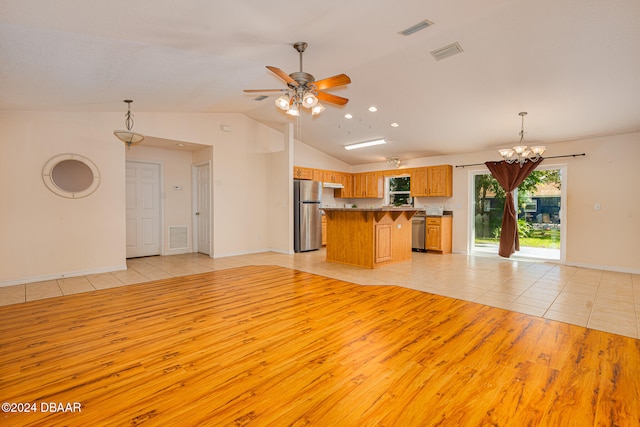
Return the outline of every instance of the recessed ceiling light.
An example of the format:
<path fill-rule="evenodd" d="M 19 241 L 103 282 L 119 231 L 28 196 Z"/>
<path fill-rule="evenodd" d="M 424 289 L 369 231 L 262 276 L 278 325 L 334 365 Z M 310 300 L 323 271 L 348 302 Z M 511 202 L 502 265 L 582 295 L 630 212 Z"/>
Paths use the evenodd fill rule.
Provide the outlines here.
<path fill-rule="evenodd" d="M 374 106 L 370 106 L 368 110 L 371 112 L 376 112 L 377 110 L 378 109 Z"/>
<path fill-rule="evenodd" d="M 375 140 L 358 143 L 347 145 L 343 147 L 347 150 L 350 150 L 362 148 L 377 145 L 385 144 L 387 143 L 386 139 L 377 139 L 379 140 Z"/>
<path fill-rule="evenodd" d="M 353 118 L 352 114 L 348 113 L 343 116 L 348 119 L 349 119 Z"/>
<path fill-rule="evenodd" d="M 390 126 L 395 128 L 399 127 L 399 124 L 395 122 L 391 123 L 390 122 Z"/>
<path fill-rule="evenodd" d="M 177 143 L 176 145 L 179 147 L 183 147 L 186 145 L 183 143 Z"/>

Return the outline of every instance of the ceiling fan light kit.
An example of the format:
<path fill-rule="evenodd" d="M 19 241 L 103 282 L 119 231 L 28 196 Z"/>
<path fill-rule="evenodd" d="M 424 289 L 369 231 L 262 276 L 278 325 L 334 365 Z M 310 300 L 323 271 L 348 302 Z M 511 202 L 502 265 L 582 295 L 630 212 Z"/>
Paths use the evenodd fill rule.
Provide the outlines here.
<path fill-rule="evenodd" d="M 312 116 L 314 116 L 321 113 L 325 110 L 325 107 L 322 105 L 318 103 L 313 107 L 311 108 L 312 114 Z"/>
<path fill-rule="evenodd" d="M 299 116 L 301 107 L 311 110 L 311 114 L 315 116 L 325 110 L 325 107 L 320 104 L 319 100 L 341 106 L 347 104 L 348 99 L 339 96 L 324 92 L 324 90 L 346 85 L 352 82 L 346 74 L 341 74 L 317 81 L 314 76 L 303 71 L 303 66 L 302 55 L 308 45 L 306 42 L 298 42 L 293 44 L 294 49 L 299 52 L 300 58 L 300 71 L 287 74 L 279 68 L 271 66 L 265 67 L 275 74 L 287 84 L 287 89 L 266 89 L 262 90 L 258 89 L 244 90 L 248 93 L 259 92 L 286 92 L 275 100 L 276 106 L 287 114 L 293 116 Z"/>

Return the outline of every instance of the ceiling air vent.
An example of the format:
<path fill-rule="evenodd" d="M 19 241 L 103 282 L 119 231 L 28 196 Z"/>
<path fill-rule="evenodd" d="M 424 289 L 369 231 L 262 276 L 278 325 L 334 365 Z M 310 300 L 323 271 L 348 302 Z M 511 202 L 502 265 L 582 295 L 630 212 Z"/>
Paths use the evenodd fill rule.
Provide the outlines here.
<path fill-rule="evenodd" d="M 399 34 L 401 34 L 405 36 L 408 36 L 414 33 L 424 29 L 434 24 L 428 20 L 424 20 L 404 30 L 399 32 Z"/>
<path fill-rule="evenodd" d="M 460 45 L 456 41 L 456 43 L 451 44 L 431 52 L 431 55 L 438 61 L 463 52 L 463 50 Z"/>

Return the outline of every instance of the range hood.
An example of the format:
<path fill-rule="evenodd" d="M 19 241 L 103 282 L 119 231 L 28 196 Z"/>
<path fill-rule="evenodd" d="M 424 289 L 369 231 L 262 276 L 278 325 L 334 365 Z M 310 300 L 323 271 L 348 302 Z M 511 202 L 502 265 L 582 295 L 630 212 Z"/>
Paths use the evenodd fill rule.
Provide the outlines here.
<path fill-rule="evenodd" d="M 325 188 L 329 188 L 340 189 L 344 188 L 343 184 L 339 183 L 325 182 L 323 182 L 323 187 Z"/>

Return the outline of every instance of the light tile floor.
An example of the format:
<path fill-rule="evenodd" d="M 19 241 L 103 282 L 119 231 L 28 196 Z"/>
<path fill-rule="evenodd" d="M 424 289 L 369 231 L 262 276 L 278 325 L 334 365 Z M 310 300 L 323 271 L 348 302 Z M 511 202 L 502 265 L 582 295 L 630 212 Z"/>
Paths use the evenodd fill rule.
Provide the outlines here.
<path fill-rule="evenodd" d="M 289 255 L 269 252 L 265 253 L 213 259 L 201 254 L 187 254 L 174 256 L 138 258 L 127 261 L 128 269 L 123 271 L 31 283 L 0 288 L 0 306 L 28 301 L 97 290 L 149 281 L 247 265 L 266 264 L 287 267 L 365 285 L 396 285 L 532 315 L 636 338 L 640 338 L 640 275 L 572 267 L 541 261 L 515 259 L 509 260 L 487 255 L 446 255 L 413 253 L 413 261 L 371 270 L 325 262 L 325 250 Z"/>

